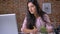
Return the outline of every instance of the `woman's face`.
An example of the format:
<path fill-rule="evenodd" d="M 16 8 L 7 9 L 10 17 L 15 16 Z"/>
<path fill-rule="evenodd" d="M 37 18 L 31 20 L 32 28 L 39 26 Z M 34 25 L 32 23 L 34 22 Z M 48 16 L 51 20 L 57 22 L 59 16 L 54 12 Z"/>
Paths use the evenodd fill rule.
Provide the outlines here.
<path fill-rule="evenodd" d="M 31 14 L 37 13 L 36 12 L 36 6 L 31 2 L 29 2 L 28 5 L 29 10 Z"/>

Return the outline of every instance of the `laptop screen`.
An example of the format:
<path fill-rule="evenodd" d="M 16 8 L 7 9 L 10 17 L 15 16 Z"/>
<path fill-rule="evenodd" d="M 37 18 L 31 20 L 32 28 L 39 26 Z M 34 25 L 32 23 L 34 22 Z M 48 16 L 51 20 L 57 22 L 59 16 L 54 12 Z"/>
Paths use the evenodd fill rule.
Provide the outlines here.
<path fill-rule="evenodd" d="M 0 34 L 18 34 L 18 31 L 16 19 L 16 15 L 14 14 L 1 14 L 0 17 Z"/>

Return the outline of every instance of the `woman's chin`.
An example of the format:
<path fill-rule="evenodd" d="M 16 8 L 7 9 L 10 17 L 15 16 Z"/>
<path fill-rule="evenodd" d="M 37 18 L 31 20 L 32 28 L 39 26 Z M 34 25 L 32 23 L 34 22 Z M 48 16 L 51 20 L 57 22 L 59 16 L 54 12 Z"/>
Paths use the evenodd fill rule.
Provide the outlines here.
<path fill-rule="evenodd" d="M 31 14 L 34 14 L 32 11 Z"/>

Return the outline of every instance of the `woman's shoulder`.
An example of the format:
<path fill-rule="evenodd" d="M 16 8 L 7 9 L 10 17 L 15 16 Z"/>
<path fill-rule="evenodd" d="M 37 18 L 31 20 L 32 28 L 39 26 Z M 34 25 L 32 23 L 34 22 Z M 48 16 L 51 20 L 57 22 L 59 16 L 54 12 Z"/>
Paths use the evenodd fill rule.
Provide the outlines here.
<path fill-rule="evenodd" d="M 25 16 L 24 18 L 26 21 L 27 17 L 27 16 Z"/>
<path fill-rule="evenodd" d="M 43 17 L 49 17 L 48 14 L 44 14 Z"/>
<path fill-rule="evenodd" d="M 27 22 L 27 17 L 25 15 L 24 22 L 24 23 Z"/>
<path fill-rule="evenodd" d="M 43 16 L 48 16 L 48 14 L 44 14 Z"/>
<path fill-rule="evenodd" d="M 46 14 L 44 14 L 43 17 L 48 17 L 48 15 Z M 40 16 L 36 19 L 41 19 L 41 16 Z"/>

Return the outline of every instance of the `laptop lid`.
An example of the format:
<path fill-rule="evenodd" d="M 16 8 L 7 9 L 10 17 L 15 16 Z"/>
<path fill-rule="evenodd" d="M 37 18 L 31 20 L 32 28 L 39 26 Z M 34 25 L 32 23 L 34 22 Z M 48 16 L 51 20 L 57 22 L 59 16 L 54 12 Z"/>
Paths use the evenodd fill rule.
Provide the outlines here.
<path fill-rule="evenodd" d="M 0 17 L 0 34 L 18 34 L 18 31 L 16 19 L 16 15 L 14 14 L 1 14 Z"/>

